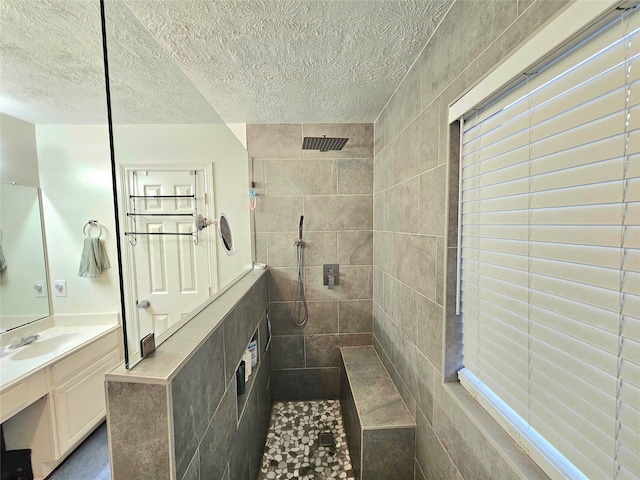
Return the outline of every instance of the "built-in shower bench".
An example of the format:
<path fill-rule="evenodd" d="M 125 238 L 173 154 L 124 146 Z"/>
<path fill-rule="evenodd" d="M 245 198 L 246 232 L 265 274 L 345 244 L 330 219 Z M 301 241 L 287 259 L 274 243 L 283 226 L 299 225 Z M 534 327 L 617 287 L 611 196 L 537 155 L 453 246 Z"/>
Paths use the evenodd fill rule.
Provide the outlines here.
<path fill-rule="evenodd" d="M 415 432 L 416 424 L 376 352 L 372 346 L 341 347 L 342 364 L 341 373 L 341 404 L 350 453 L 356 480 L 413 480 L 414 474 Z"/>

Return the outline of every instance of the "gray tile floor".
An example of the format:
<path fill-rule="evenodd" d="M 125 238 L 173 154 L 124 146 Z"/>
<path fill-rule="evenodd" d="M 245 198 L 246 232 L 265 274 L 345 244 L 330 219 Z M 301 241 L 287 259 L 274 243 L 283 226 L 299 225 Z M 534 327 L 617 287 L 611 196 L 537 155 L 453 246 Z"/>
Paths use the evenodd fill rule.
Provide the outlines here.
<path fill-rule="evenodd" d="M 322 401 L 274 402 L 272 410 L 271 421 L 265 445 L 259 480 L 281 480 L 286 479 L 319 480 L 338 479 L 353 480 L 353 474 L 340 407 L 339 400 L 326 400 Z"/>

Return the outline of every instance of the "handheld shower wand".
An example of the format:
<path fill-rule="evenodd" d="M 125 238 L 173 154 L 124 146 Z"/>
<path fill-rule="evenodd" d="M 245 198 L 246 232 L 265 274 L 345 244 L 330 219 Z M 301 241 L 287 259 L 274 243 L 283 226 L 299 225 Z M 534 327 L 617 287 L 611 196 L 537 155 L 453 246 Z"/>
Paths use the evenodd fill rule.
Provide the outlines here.
<path fill-rule="evenodd" d="M 303 248 L 304 242 L 302 241 L 303 231 L 303 222 L 304 216 L 300 217 L 298 234 L 298 238 L 294 243 L 297 255 L 297 266 L 298 270 L 297 275 L 297 281 L 295 297 L 292 307 L 292 320 L 296 326 L 301 327 L 305 325 L 308 319 L 308 309 L 304 287 L 303 262 Z M 300 318 L 303 312 L 302 321 Z"/>
<path fill-rule="evenodd" d="M 302 241 L 303 224 L 304 216 L 300 216 L 299 228 L 299 232 L 298 241 Z"/>

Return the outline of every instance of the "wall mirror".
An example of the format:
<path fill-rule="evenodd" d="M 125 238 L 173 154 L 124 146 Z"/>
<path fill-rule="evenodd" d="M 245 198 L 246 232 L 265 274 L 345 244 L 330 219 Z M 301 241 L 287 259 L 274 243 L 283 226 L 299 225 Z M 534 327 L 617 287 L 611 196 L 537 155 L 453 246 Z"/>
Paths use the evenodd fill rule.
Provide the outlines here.
<path fill-rule="evenodd" d="M 252 267 L 251 231 L 247 198 L 249 190 L 249 158 L 242 143 L 197 91 L 182 70 L 149 33 L 143 12 L 133 12 L 122 0 L 104 1 L 109 57 L 117 195 L 115 202 L 107 111 L 100 2 L 68 0 L 44 1 L 3 0 L 0 16 L 0 167 L 0 181 L 40 189 L 46 254 L 38 260 L 46 266 L 49 309 L 42 314 L 98 318 L 103 313 L 118 314 L 124 302 L 129 365 L 137 362 L 140 337 L 154 331 L 157 345 Z M 84 237 L 83 228 L 93 218 L 104 227 L 102 238 L 112 267 L 96 278 L 82 278 L 77 275 Z M 204 229 L 194 238 L 192 215 L 195 211 L 212 220 L 223 211 L 233 219 L 235 256 L 227 256 L 219 245 L 215 226 Z M 159 300 L 167 289 L 166 279 L 177 279 L 173 293 L 181 302 L 179 310 L 168 312 Z M 119 276 L 116 234 L 116 201 L 118 206 L 123 275 Z M 125 234 L 140 228 L 149 233 L 178 233 L 186 235 L 139 235 L 136 247 Z M 66 280 L 68 294 L 62 298 L 51 291 L 52 281 Z M 130 198 L 126 192 L 145 191 L 154 196 L 166 194 L 172 198 Z M 31 302 L 38 298 L 32 282 L 25 287 Z M 136 263 L 151 251 L 144 274 Z M 148 309 L 136 308 L 136 300 L 149 299 Z M 154 213 L 171 213 L 162 219 Z M 7 258 L 8 266 L 15 265 L 13 258 Z"/>
<path fill-rule="evenodd" d="M 113 0 L 104 3 L 113 128 L 113 144 L 115 161 L 119 175 L 118 193 L 122 246 L 129 364 L 133 366 L 139 357 L 139 339 L 153 332 L 158 345 L 252 268 L 253 263 L 251 222 L 248 204 L 249 186 L 249 157 L 245 147 L 193 85 L 172 52 L 165 49 L 151 34 L 153 5 L 146 2 L 128 2 Z M 234 220 L 234 239 L 227 221 L 220 227 L 196 228 L 196 219 L 201 216 L 211 220 L 222 217 L 221 211 Z M 223 233 L 228 249 L 218 239 L 216 230 Z"/>
<path fill-rule="evenodd" d="M 46 269 L 39 188 L 5 183 L 0 183 L 0 333 L 7 331 L 50 315 L 47 274 Z"/>
<path fill-rule="evenodd" d="M 92 2 L 3 0 L 0 12 L 0 158 L 0 213 L 1 245 L 7 267 L 0 275 L 0 333 L 51 315 L 118 311 L 117 297 L 102 293 L 113 286 L 108 277 L 102 278 L 96 291 L 96 285 L 76 279 L 82 237 L 82 225 L 94 214 L 106 222 L 112 213 L 104 213 L 103 191 L 109 192 L 108 156 L 99 156 L 101 151 L 108 152 L 107 117 L 104 90 L 104 71 L 101 56 L 100 14 L 98 1 Z M 84 137 L 90 124 L 96 133 L 92 136 L 88 151 L 77 144 L 71 129 L 84 130 L 78 137 Z M 67 280 L 70 294 L 67 298 L 53 295 L 51 278 Z M 115 256 L 115 248 L 108 252 Z M 101 211 L 94 210 L 98 203 Z M 96 157 L 101 166 L 93 162 Z"/>

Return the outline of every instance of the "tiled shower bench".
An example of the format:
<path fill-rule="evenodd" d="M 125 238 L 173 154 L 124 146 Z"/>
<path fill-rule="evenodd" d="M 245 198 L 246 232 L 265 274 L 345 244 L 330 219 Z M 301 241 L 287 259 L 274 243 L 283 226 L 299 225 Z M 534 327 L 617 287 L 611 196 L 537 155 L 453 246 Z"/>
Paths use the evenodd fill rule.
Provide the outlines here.
<path fill-rule="evenodd" d="M 341 403 L 348 444 L 356 480 L 414 480 L 415 431 L 416 425 L 400 395 L 372 346 L 341 347 L 342 364 L 341 371 Z"/>

